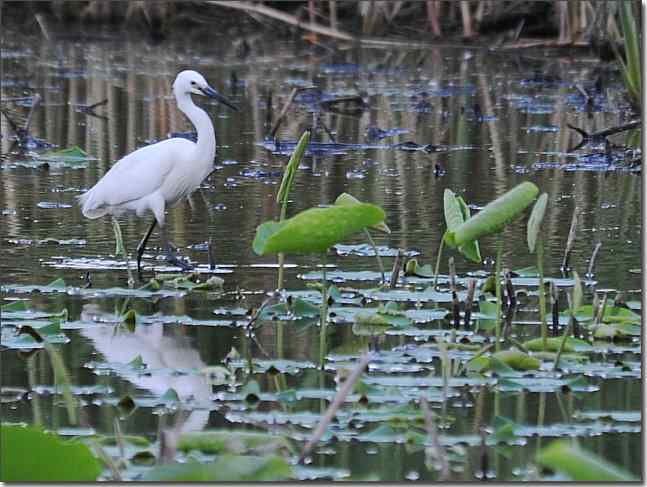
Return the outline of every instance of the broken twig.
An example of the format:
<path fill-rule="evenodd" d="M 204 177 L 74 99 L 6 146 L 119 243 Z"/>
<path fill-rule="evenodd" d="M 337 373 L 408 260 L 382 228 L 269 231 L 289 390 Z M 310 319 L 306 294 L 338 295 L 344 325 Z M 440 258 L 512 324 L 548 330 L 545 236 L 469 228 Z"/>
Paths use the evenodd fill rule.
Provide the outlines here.
<path fill-rule="evenodd" d="M 357 381 L 363 373 L 369 362 L 369 354 L 364 354 L 360 359 L 358 363 L 335 396 L 332 402 L 322 417 L 315 431 L 304 447 L 299 459 L 299 463 L 303 462 L 305 458 L 322 437 L 326 429 L 334 417 L 338 409 L 343 403 Z"/>

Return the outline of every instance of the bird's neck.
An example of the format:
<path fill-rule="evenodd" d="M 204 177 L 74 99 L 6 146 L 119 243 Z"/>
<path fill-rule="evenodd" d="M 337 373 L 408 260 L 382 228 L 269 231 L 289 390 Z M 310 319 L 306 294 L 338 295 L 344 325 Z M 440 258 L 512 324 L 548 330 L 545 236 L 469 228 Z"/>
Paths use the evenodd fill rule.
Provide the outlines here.
<path fill-rule="evenodd" d="M 206 112 L 194 104 L 190 95 L 184 94 L 181 96 L 177 96 L 178 107 L 194 125 L 197 132 L 197 151 L 199 155 L 205 159 L 205 162 L 212 163 L 215 157 L 216 141 L 214 128 L 211 120 Z"/>

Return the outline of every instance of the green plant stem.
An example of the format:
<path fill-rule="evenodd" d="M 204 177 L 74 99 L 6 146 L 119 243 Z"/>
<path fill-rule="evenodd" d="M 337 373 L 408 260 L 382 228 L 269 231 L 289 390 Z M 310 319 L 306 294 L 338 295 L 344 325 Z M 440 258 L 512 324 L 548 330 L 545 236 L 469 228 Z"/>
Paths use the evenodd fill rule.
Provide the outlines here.
<path fill-rule="evenodd" d="M 444 240 L 441 236 L 441 242 L 438 251 L 435 267 L 434 274 L 433 289 L 436 289 L 437 287 L 438 276 L 442 253 L 444 245 Z"/>
<path fill-rule="evenodd" d="M 571 332 L 572 327 L 574 318 L 574 310 L 571 310 L 571 316 L 569 317 L 569 321 L 564 333 L 557 353 L 555 359 L 553 370 L 555 370 L 558 368 L 559 362 L 565 346 L 566 341 Z"/>
<path fill-rule="evenodd" d="M 320 366 L 323 370 L 326 352 L 326 334 L 327 312 L 327 302 L 328 298 L 327 295 L 326 272 L 326 253 L 324 252 L 322 259 L 323 266 L 322 269 L 322 280 L 321 284 L 322 288 L 322 302 L 320 310 Z"/>
<path fill-rule="evenodd" d="M 544 423 L 546 404 L 546 392 L 540 392 L 539 398 L 538 415 L 537 424 L 539 428 L 543 427 Z M 541 440 L 542 438 L 540 434 L 537 439 L 537 452 L 539 452 L 541 448 Z"/>
<path fill-rule="evenodd" d="M 537 266 L 539 274 L 539 310 L 541 325 L 542 346 L 544 351 L 546 351 L 547 345 L 547 333 L 546 310 L 544 280 L 543 257 L 543 239 L 540 232 L 537 241 Z"/>
<path fill-rule="evenodd" d="M 130 264 L 124 243 L 123 242 L 122 234 L 120 226 L 118 220 L 114 217 L 112 217 L 113 230 L 116 242 L 115 256 L 122 255 L 126 262 L 127 271 L 128 275 L 128 284 L 131 289 L 134 287 L 135 280 L 134 279 L 130 268 Z"/>
<path fill-rule="evenodd" d="M 366 237 L 371 247 L 375 253 L 377 262 L 378 263 L 378 267 L 381 273 L 382 284 L 386 283 L 384 266 L 376 245 L 369 232 L 365 227 L 364 232 Z"/>
<path fill-rule="evenodd" d="M 284 267 L 285 253 L 278 253 L 278 263 L 279 267 L 278 271 L 277 288 L 279 290 L 283 289 L 284 271 Z M 287 204 L 288 202 L 287 197 L 282 201 L 280 216 L 279 221 L 284 221 L 286 216 L 287 210 Z"/>
<path fill-rule="evenodd" d="M 496 259 L 495 282 L 496 304 L 495 331 L 495 338 L 496 340 L 495 351 L 500 352 L 501 319 L 501 286 L 500 279 L 503 241 L 500 233 L 497 237 L 497 255 Z"/>

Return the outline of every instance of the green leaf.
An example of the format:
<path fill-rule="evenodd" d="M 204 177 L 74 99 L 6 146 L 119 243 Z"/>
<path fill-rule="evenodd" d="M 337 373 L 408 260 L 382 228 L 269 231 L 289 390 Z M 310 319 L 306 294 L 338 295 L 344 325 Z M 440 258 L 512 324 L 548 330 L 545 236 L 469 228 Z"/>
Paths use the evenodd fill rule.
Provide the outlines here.
<path fill-rule="evenodd" d="M 167 406 L 177 404 L 181 401 L 177 392 L 174 388 L 168 388 L 160 397 L 157 403 Z"/>
<path fill-rule="evenodd" d="M 580 352 L 591 351 L 593 348 L 591 344 L 583 340 L 572 337 L 567 337 L 565 342 L 563 352 Z M 543 351 L 543 338 L 537 338 L 523 342 L 523 346 L 528 350 L 538 352 Z M 546 351 L 553 352 L 557 352 L 564 337 L 552 337 L 546 339 Z"/>
<path fill-rule="evenodd" d="M 408 260 L 405 266 L 405 276 L 415 276 L 425 278 L 429 278 L 434 277 L 434 270 L 430 264 L 420 266 L 415 258 L 413 258 Z"/>
<path fill-rule="evenodd" d="M 536 266 L 529 266 L 523 268 L 517 269 L 512 271 L 513 276 L 524 277 L 537 277 L 540 275 Z"/>
<path fill-rule="evenodd" d="M 494 422 L 494 438 L 498 441 L 496 442 L 510 440 L 515 437 L 514 432 L 518 426 L 515 422 L 508 418 L 501 416 L 496 416 Z"/>
<path fill-rule="evenodd" d="M 140 320 L 138 315 L 134 309 L 129 309 L 123 316 L 122 322 L 130 332 L 134 332 L 137 324 Z"/>
<path fill-rule="evenodd" d="M 521 214 L 535 199 L 539 191 L 536 185 L 530 182 L 523 182 L 487 205 L 478 213 L 453 230 L 445 232 L 445 243 L 453 247 L 457 247 L 487 235 L 497 233 Z"/>
<path fill-rule="evenodd" d="M 288 302 L 278 303 L 274 305 L 263 308 L 259 316 L 260 320 L 281 319 L 290 317 L 294 319 L 310 318 L 319 316 L 320 312 L 319 306 L 317 306 L 303 299 L 293 297 Z"/>
<path fill-rule="evenodd" d="M 287 201 L 294 177 L 299 166 L 302 160 L 310 140 L 311 131 L 305 130 L 295 148 L 286 166 L 285 170 L 279 190 L 277 194 L 277 203 L 281 204 Z"/>
<path fill-rule="evenodd" d="M 449 189 L 445 189 L 444 194 L 444 213 L 446 226 L 448 232 L 452 232 L 470 218 L 470 212 L 469 208 L 461 196 L 457 196 Z M 474 240 L 458 247 L 458 250 L 468 259 L 478 263 L 482 262 L 478 242 Z"/>
<path fill-rule="evenodd" d="M 198 450 L 207 454 L 226 454 L 273 453 L 278 454 L 282 452 L 291 453 L 294 449 L 285 437 L 262 432 L 234 430 L 212 430 L 198 432 L 184 433 L 179 437 L 177 448 L 181 451 L 187 453 L 192 450 Z"/>
<path fill-rule="evenodd" d="M 65 289 L 66 285 L 64 279 L 62 278 L 58 278 L 46 285 L 46 287 L 54 289 Z"/>
<path fill-rule="evenodd" d="M 2 424 L 0 428 L 1 433 L 0 466 L 0 478 L 5 482 L 91 482 L 96 480 L 102 469 L 98 461 L 92 454 L 86 445 L 77 441 L 63 441 L 58 436 L 34 427 L 24 427 Z"/>
<path fill-rule="evenodd" d="M 446 226 L 449 231 L 453 231 L 464 223 L 465 219 L 460 206 L 457 200 L 455 193 L 449 189 L 445 189 L 444 194 L 444 214 Z"/>
<path fill-rule="evenodd" d="M 619 306 L 608 306 L 608 304 L 602 317 L 602 322 L 607 323 L 631 323 L 639 325 L 641 324 L 641 316 L 629 309 Z M 593 310 L 593 305 L 582 305 L 575 310 L 575 318 L 579 321 L 589 321 L 594 319 Z M 568 310 L 559 314 L 562 316 L 569 316 L 569 311 Z"/>
<path fill-rule="evenodd" d="M 256 234 L 252 246 L 255 253 L 259 255 L 263 255 L 268 239 L 277 233 L 286 225 L 289 220 L 285 220 L 281 222 L 271 221 L 265 222 L 257 227 Z"/>
<path fill-rule="evenodd" d="M 503 350 L 492 355 L 492 358 L 499 360 L 515 370 L 538 370 L 541 365 L 541 361 L 523 352 L 516 350 Z"/>
<path fill-rule="evenodd" d="M 254 251 L 261 256 L 270 253 L 296 253 L 300 254 L 321 253 L 358 231 L 377 224 L 384 220 L 385 215 L 382 209 L 374 205 L 366 203 L 351 205 L 343 205 L 324 208 L 312 208 L 304 211 L 289 219 L 285 220 L 281 223 L 267 222 L 259 226 L 253 245 Z"/>
<path fill-rule="evenodd" d="M 27 300 L 17 300 L 1 306 L 0 310 L 2 313 L 7 312 L 21 312 L 28 311 L 29 307 L 27 305 Z"/>
<path fill-rule="evenodd" d="M 139 370 L 145 369 L 147 367 L 142 358 L 141 355 L 137 355 L 134 359 L 129 362 L 128 363 L 129 366 L 134 369 Z"/>
<path fill-rule="evenodd" d="M 539 234 L 547 206 L 548 198 L 547 193 L 543 193 L 537 200 L 534 205 L 527 225 L 527 240 L 529 252 L 534 253 L 538 236 Z"/>
<path fill-rule="evenodd" d="M 77 146 L 55 151 L 50 151 L 44 154 L 44 158 L 51 159 L 58 159 L 64 161 L 72 162 L 79 161 L 83 161 L 88 158 L 88 154 L 84 150 Z"/>
<path fill-rule="evenodd" d="M 607 339 L 622 338 L 634 336 L 640 336 L 642 328 L 639 326 L 629 323 L 619 323 L 608 325 L 603 323 L 595 326 L 594 338 L 599 339 Z"/>
<path fill-rule="evenodd" d="M 341 193 L 337 198 L 333 204 L 339 206 L 361 204 L 362 202 L 353 196 L 348 193 Z M 384 221 L 370 227 L 371 228 L 381 231 L 390 235 L 391 231 Z"/>
<path fill-rule="evenodd" d="M 572 481 L 593 482 L 614 482 L 637 481 L 638 479 L 615 465 L 608 462 L 603 458 L 592 453 L 581 449 L 569 442 L 563 441 L 556 441 L 539 451 L 536 459 L 538 463 L 558 472 L 568 475 Z"/>
<path fill-rule="evenodd" d="M 207 463 L 199 463 L 195 462 L 182 464 L 174 464 L 155 467 L 144 474 L 141 480 L 148 482 L 154 481 L 171 482 L 186 482 L 190 481 L 203 482 L 245 482 L 274 481 L 287 480 L 291 474 L 291 469 L 286 460 L 277 456 L 254 456 L 222 455 Z"/>

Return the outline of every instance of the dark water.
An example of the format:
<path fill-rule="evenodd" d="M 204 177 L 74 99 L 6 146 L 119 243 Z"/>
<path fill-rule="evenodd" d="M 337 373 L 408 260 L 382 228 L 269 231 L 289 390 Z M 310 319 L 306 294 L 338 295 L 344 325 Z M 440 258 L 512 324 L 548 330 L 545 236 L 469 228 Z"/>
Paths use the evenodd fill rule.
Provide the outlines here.
<path fill-rule="evenodd" d="M 448 187 L 479 208 L 520 182 L 530 180 L 550 196 L 543 234 L 546 275 L 558 277 L 574 206 L 583 211 L 570 264 L 584 277 L 594 246 L 601 241 L 594 277 L 599 289 L 624 291 L 626 300 L 640 300 L 641 179 L 626 169 L 622 157 L 605 158 L 601 147 L 568 152 L 580 139 L 567 123 L 591 132 L 622 123 L 628 118 L 621 80 L 614 68 L 580 53 L 531 51 L 520 53 L 495 53 L 477 49 L 347 49 L 334 52 L 309 48 L 301 42 L 262 37 L 251 40 L 249 54 L 230 39 L 210 38 L 201 43 L 178 40 L 155 46 L 113 35 L 99 40 L 45 40 L 39 35 L 15 34 L 2 40 L 2 104 L 24 120 L 30 104 L 20 98 L 38 93 L 44 98 L 33 119 L 31 135 L 61 148 L 79 146 L 92 157 L 85 162 L 43 164 L 25 155 L 9 155 L 2 160 L 2 256 L 0 260 L 4 298 L 27 298 L 35 310 L 69 312 L 68 343 L 60 346 L 74 385 L 106 387 L 95 395 L 82 394 L 81 423 L 101 434 L 111 434 L 119 412 L 113 405 L 121 396 L 160 397 L 169 387 L 201 404 L 186 411 L 163 414 L 149 406 L 120 421 L 123 433 L 144 435 L 155 441 L 162 425 L 182 425 L 186 431 L 225 427 L 256 427 L 303 439 L 316 425 L 316 418 L 295 419 L 294 411 L 320 413 L 328 403 L 311 394 L 287 406 L 271 399 L 261 401 L 255 418 L 240 399 L 223 398 L 198 372 L 204 367 L 221 364 L 232 347 L 259 360 L 292 359 L 296 370 L 281 375 L 283 388 L 335 390 L 335 370 L 367 340 L 352 333 L 351 325 L 331 325 L 328 336 L 329 368 L 321 374 L 315 367 L 319 354 L 319 330 L 315 323 L 262 322 L 256 337 L 269 358 L 231 321 L 244 322 L 244 311 L 258 305 L 276 284 L 275 257 L 257 257 L 250 247 L 258 224 L 279 216 L 275 198 L 286 156 L 271 154 L 261 143 L 269 131 L 267 99 L 270 91 L 274 121 L 293 87 L 314 86 L 318 89 L 301 93 L 278 132 L 278 140 L 295 141 L 317 113 L 343 146 L 307 157 L 296 177 L 288 213 L 331 202 L 343 191 L 384 207 L 392 234 L 375 236 L 377 245 L 419 252 L 418 261 L 433 264 L 444 228 L 442 191 Z M 149 321 L 133 333 L 115 333 L 113 312 L 124 304 L 124 298 L 82 290 L 87 266 L 94 290 L 128 287 L 126 270 L 109 268 L 115 246 L 110 218 L 88 221 L 82 216 L 74 198 L 95 183 L 117 159 L 141 145 L 192 129 L 177 108 L 169 90 L 176 73 L 185 68 L 195 69 L 240 106 L 240 113 L 197 99 L 213 118 L 219 143 L 216 170 L 192 201 L 168 211 L 170 239 L 196 264 L 208 263 L 204 243 L 213 238 L 215 260 L 225 281 L 223 294 L 194 292 L 161 298 L 132 298 L 128 304 Z M 641 385 L 639 375 L 609 380 L 595 374 L 587 379 L 595 391 L 576 393 L 490 390 L 481 412 L 485 424 L 492 426 L 495 414 L 536 427 L 540 408 L 545 408 L 544 421 L 558 432 L 522 437 L 522 445 L 490 448 L 490 467 L 502 479 L 532 479 L 535 450 L 580 423 L 578 411 L 640 411 Z M 309 475 L 393 480 L 438 478 L 425 465 L 425 448 L 400 442 L 360 439 L 379 424 L 359 421 L 314 452 L 310 467 L 329 467 L 333 470 L 298 471 L 301 478 Z M 30 401 L 5 402 L 1 407 L 3 421 L 39 422 L 54 429 L 70 426 L 60 397 L 37 387 L 53 385 L 53 375 L 44 351 L 26 360 L 13 348 L 2 352 L 2 386 L 35 389 Z M 581 445 L 638 474 L 642 459 L 640 422 L 610 422 L 577 432 Z M 471 388 L 465 397 L 445 401 L 452 425 L 441 433 L 450 445 L 460 434 L 469 439 L 453 448 L 459 468 L 454 478 L 469 479 L 478 468 L 480 455 L 474 421 L 478 387 Z M 392 359 L 399 368 L 389 369 L 389 352 L 433 345 L 428 336 L 396 334 L 380 337 L 375 376 L 420 380 L 441 373 L 439 355 L 427 362 Z M 515 269 L 535 264 L 535 256 L 527 252 L 524 221 L 504 231 L 504 267 Z M 320 100 L 360 94 L 367 103 L 366 110 L 354 115 L 320 111 Z M 317 269 L 316 258 L 287 256 L 286 289 L 303 290 L 306 284 L 298 275 Z M 492 237 L 480 242 L 485 265 L 470 264 L 455 253 L 457 274 L 493 269 L 497 241 Z M 345 271 L 376 270 L 374 258 L 330 254 L 328 264 Z M 100 373 L 90 362 L 127 364 L 138 355 L 157 372 L 146 378 L 114 367 Z M 124 217 L 121 227 L 128 249 L 132 252 L 149 221 Z M 23 294 L 17 286 L 45 284 L 64 277 L 68 292 Z M 639 341 L 611 349 L 607 360 L 640 361 Z M 255 373 L 262 393 L 275 393 L 279 384 L 271 374 Z M 539 336 L 535 325 L 514 324 L 512 332 L 523 339 Z M 440 147 L 439 151 L 404 150 L 393 145 L 406 142 Z M 418 325 L 421 330 L 449 330 L 448 319 Z M 2 117 L 2 154 L 10 151 L 9 125 Z M 78 107 L 108 100 L 94 111 L 108 119 L 86 115 Z M 156 234 L 144 262 L 155 263 Z M 440 390 L 400 386 L 402 394 Z M 593 96 L 588 105 L 574 85 L 579 84 Z M 395 134 L 374 141 L 375 127 Z M 13 332 L 13 324 L 3 324 L 3 340 Z M 330 143 L 325 131 L 317 132 L 316 141 Z M 368 283 L 348 282 L 339 286 L 371 287 Z M 443 400 L 429 400 L 440 415 Z M 237 376 L 239 383 L 246 380 L 242 364 Z M 389 270 L 394 258 L 383 257 Z M 363 244 L 361 235 L 349 243 Z"/>

